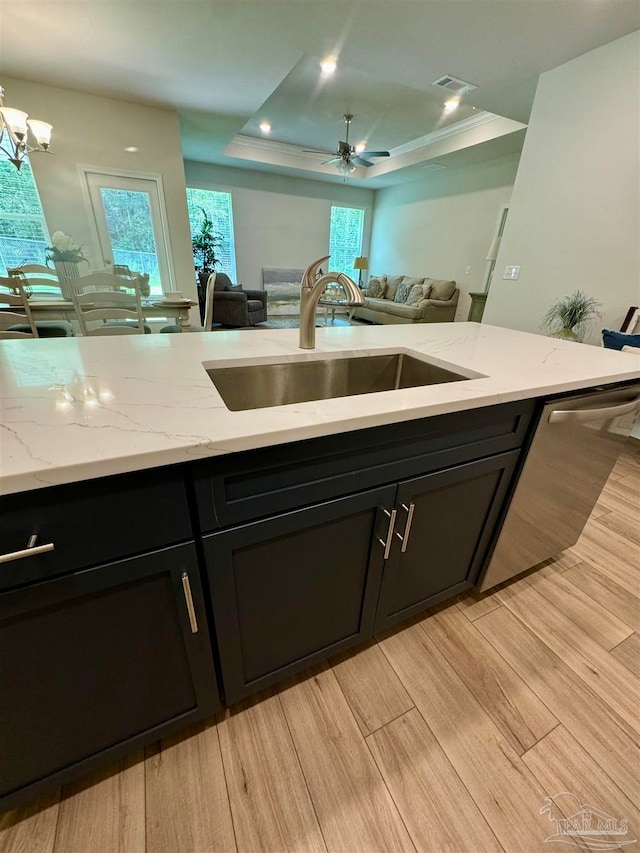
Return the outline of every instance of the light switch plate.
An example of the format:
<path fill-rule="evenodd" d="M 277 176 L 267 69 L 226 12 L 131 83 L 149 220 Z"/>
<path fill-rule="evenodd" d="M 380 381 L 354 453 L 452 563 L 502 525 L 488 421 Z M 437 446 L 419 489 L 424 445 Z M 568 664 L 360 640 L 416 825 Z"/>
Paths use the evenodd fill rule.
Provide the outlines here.
<path fill-rule="evenodd" d="M 505 280 L 516 280 L 519 278 L 520 270 L 520 266 L 506 266 L 504 271 L 503 278 Z"/>

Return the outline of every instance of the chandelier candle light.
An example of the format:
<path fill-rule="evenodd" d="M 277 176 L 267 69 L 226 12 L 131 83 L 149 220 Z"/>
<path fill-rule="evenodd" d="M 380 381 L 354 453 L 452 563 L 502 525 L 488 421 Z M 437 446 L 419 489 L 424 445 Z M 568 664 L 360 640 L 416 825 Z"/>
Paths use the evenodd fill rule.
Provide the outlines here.
<path fill-rule="evenodd" d="M 5 107 L 3 102 L 4 90 L 0 85 L 0 148 L 7 156 L 10 161 L 19 170 L 25 158 L 33 151 L 48 152 L 51 137 L 52 125 L 40 120 L 29 119 L 27 113 L 14 108 Z M 35 143 L 34 145 L 29 142 L 29 132 Z"/>

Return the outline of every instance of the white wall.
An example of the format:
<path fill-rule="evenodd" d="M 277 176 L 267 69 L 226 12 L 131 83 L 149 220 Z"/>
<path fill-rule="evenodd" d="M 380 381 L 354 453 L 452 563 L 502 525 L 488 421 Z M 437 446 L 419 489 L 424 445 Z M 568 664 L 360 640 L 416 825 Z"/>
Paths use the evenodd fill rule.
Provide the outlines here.
<path fill-rule="evenodd" d="M 619 328 L 629 306 L 639 304 L 640 292 L 639 233 L 639 110 L 640 41 L 638 31 L 541 75 L 512 197 L 509 215 L 483 322 L 540 333 L 540 321 L 554 300 L 579 289 L 603 302 L 604 321 L 595 323 L 588 340 L 597 343 L 601 327 Z M 521 265 L 520 280 L 513 282 L 501 280 L 506 265 Z"/>
<path fill-rule="evenodd" d="M 69 234 L 80 244 L 84 244 L 93 270 L 104 267 L 83 188 L 79 164 L 128 172 L 160 173 L 163 182 L 169 234 L 177 287 L 195 297 L 195 278 L 185 192 L 184 171 L 177 113 L 171 111 L 3 77 L 7 104 L 25 110 L 33 117 L 53 124 L 52 156 L 33 154 L 30 159 L 50 234 L 59 229 Z M 138 153 L 128 153 L 123 150 L 130 146 L 138 147 Z"/>
<path fill-rule="evenodd" d="M 376 195 L 371 247 L 370 274 L 401 274 L 456 280 L 461 291 L 456 318 L 466 320 L 470 303 L 468 292 L 483 291 L 487 264 L 485 258 L 495 231 L 502 204 L 509 202 L 518 164 L 518 155 L 511 155 L 482 163 L 434 172 L 418 182 L 382 189 Z M 467 265 L 472 269 L 466 274 Z"/>
<path fill-rule="evenodd" d="M 331 204 L 365 208 L 365 231 L 363 239 L 363 255 L 368 253 L 374 193 L 370 190 L 316 181 L 190 161 L 185 161 L 186 182 L 191 187 L 229 191 L 232 197 L 238 282 L 249 288 L 262 288 L 262 267 L 305 268 L 313 261 L 328 254 L 330 215 Z"/>

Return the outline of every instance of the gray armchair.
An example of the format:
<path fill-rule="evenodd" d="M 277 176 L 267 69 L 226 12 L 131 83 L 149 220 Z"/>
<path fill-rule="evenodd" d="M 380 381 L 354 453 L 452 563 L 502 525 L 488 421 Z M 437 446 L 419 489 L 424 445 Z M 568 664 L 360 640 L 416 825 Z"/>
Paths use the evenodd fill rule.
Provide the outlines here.
<path fill-rule="evenodd" d="M 243 290 L 240 286 L 234 287 L 226 273 L 212 273 L 208 279 L 207 287 L 204 328 L 210 330 L 214 322 L 227 326 L 252 326 L 265 321 L 267 317 L 267 292 L 260 290 Z"/>

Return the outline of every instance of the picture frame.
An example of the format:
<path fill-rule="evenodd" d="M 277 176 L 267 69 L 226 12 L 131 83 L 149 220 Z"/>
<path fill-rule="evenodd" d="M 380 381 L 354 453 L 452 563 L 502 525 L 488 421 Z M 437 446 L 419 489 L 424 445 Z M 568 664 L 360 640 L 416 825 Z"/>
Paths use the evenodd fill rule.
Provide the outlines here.
<path fill-rule="evenodd" d="M 620 332 L 630 334 L 634 334 L 640 323 L 640 308 L 637 306 L 630 306 L 623 322 L 620 328 Z"/>

